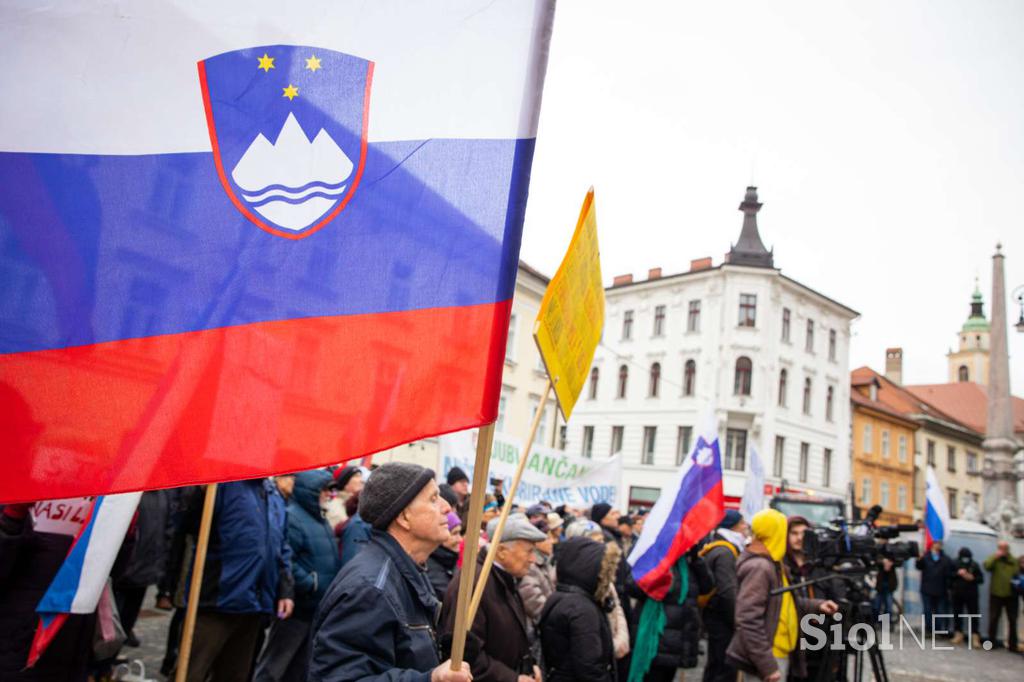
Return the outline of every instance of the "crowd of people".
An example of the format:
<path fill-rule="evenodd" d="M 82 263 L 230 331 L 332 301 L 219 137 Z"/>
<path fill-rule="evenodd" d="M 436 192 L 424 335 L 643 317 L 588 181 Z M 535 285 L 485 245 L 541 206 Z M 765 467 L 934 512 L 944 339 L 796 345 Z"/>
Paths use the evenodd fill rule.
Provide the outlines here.
<path fill-rule="evenodd" d="M 370 471 L 351 465 L 218 486 L 187 675 L 188 680 L 429 680 L 518 682 L 675 680 L 679 669 L 695 668 L 703 650 L 705 682 L 814 680 L 824 666 L 837 665 L 822 652 L 801 650 L 800 618 L 807 613 L 834 614 L 844 598 L 842 582 L 826 579 L 785 592 L 778 589 L 820 577 L 823 569 L 806 558 L 803 545 L 808 519 L 765 509 L 748 520 L 728 509 L 717 529 L 670 567 L 671 587 L 659 601 L 636 586 L 626 559 L 645 523 L 644 513 L 627 516 L 603 501 L 585 509 L 539 503 L 523 508 L 505 499 L 501 480 L 484 494 L 481 527 L 466 528 L 471 493 L 467 474 L 456 467 L 439 483 L 434 472 L 414 464 L 388 463 Z M 23 670 L 37 621 L 34 609 L 67 552 L 72 539 L 32 520 L 32 505 L 6 505 L 0 514 L 0 679 L 97 679 L 109 673 L 116 656 L 96 654 L 97 614 L 71 616 L 34 669 Z M 111 587 L 126 646 L 139 646 L 133 629 L 148 588 L 156 586 L 156 608 L 172 610 L 162 674 L 175 673 L 205 488 L 145 492 L 112 574 Z M 954 562 L 937 542 L 917 561 L 927 624 L 933 614 L 954 613 L 953 623 L 933 625 L 954 632 L 953 643 L 964 641 L 963 615 L 978 613 L 978 585 L 990 580 L 990 639 L 994 642 L 1003 613 L 1009 621 L 1008 647 L 1016 650 L 1018 595 L 1024 592 L 1024 558 L 1013 558 L 1005 541 L 980 566 L 965 548 Z M 457 671 L 451 664 L 465 537 L 476 533 L 482 547 L 490 547 L 505 504 L 512 505 L 466 639 L 464 661 Z M 878 565 L 873 604 L 878 615 L 893 612 L 899 567 L 884 557 Z M 476 575 L 480 575 L 487 551 L 480 550 Z"/>

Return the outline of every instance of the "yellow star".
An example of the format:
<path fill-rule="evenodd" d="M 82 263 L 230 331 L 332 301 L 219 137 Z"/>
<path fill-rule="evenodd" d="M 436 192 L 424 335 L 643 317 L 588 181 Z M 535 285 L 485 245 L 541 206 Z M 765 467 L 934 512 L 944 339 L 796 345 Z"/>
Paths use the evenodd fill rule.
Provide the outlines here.
<path fill-rule="evenodd" d="M 291 84 L 283 89 L 283 96 L 288 98 L 289 100 L 293 100 L 297 96 L 299 92 L 298 88 Z"/>
<path fill-rule="evenodd" d="M 312 56 L 304 61 L 306 61 L 306 66 L 305 68 L 313 72 L 317 71 L 318 69 L 322 68 L 321 64 L 321 60 L 314 55 L 310 55 Z"/>
<path fill-rule="evenodd" d="M 258 58 L 258 68 L 262 69 L 266 72 L 275 67 L 273 62 L 275 58 L 269 56 L 265 53 L 262 57 Z"/>

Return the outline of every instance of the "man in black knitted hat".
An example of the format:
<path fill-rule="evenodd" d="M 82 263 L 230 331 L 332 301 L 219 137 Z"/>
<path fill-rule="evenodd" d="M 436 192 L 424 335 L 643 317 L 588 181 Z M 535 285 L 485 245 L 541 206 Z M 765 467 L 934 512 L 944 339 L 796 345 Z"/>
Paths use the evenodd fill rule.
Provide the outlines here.
<path fill-rule="evenodd" d="M 434 472 L 414 464 L 388 463 L 373 471 L 359 497 L 359 516 L 373 527 L 372 537 L 363 550 L 342 569 L 329 588 L 314 619 L 309 681 L 352 680 L 390 675 L 389 679 L 441 682 L 468 682 L 473 678 L 466 663 L 457 673 L 450 670 L 450 661 L 441 663 L 436 633 L 438 601 L 424 569 L 428 556 L 449 537 L 447 514 L 451 508 L 440 496 Z"/>

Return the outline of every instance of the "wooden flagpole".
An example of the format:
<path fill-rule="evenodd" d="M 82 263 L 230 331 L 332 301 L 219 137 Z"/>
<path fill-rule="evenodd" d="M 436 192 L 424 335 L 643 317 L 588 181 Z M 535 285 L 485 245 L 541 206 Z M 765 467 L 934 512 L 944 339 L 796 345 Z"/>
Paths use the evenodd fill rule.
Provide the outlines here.
<path fill-rule="evenodd" d="M 217 483 L 207 485 L 196 547 L 184 622 L 181 637 L 175 678 L 176 682 L 185 682 L 187 677 L 193 637 L 201 591 L 202 581 L 217 491 Z"/>
<path fill-rule="evenodd" d="M 473 594 L 468 611 L 468 622 L 471 627 L 481 600 L 488 576 L 491 569 L 518 486 L 525 469 L 536 434 L 553 386 L 552 381 L 549 376 L 547 384 L 532 422 L 527 440 L 507 496 L 493 537 L 489 538 L 488 552 Z"/>
<path fill-rule="evenodd" d="M 469 511 L 464 534 L 465 539 L 461 571 L 451 653 L 451 669 L 458 672 L 461 668 L 465 652 L 465 644 L 468 630 L 472 623 L 472 619 L 467 619 L 468 605 L 472 594 L 479 544 L 481 521 L 488 477 L 489 463 L 495 428 L 492 423 L 479 428 Z"/>

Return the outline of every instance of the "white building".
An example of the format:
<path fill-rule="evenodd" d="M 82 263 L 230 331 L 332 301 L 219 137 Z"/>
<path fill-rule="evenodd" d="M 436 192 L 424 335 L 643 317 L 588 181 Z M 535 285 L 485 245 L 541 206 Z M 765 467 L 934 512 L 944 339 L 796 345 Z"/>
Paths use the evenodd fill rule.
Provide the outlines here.
<path fill-rule="evenodd" d="M 850 473 L 848 352 L 851 322 L 859 313 L 782 274 L 759 236 L 756 216 L 761 207 L 754 187 L 748 187 L 740 209 L 745 214 L 740 238 L 721 265 L 714 266 L 710 258 L 693 261 L 688 272 L 663 277 L 660 268 L 652 269 L 645 281 L 634 281 L 631 275 L 619 276 L 606 291 L 606 319 L 603 340 L 596 354 L 590 380 L 568 424 L 567 448 L 597 459 L 623 453 L 623 496 L 632 508 L 652 505 L 691 445 L 692 432 L 706 409 L 713 409 L 720 429 L 727 506 L 738 506 L 748 465 L 747 444 L 757 447 L 771 484 L 844 495 Z"/>

